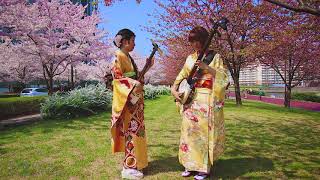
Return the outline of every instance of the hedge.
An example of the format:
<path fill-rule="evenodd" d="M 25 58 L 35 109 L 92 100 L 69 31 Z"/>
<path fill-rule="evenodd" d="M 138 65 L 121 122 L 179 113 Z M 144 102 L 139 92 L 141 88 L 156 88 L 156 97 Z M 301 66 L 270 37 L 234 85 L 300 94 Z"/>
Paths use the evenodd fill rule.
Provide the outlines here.
<path fill-rule="evenodd" d="M 297 100 L 307 101 L 316 102 L 320 103 L 320 96 L 319 96 L 315 93 L 293 93 L 292 95 L 292 99 Z"/>
<path fill-rule="evenodd" d="M 46 97 L 11 97 L 7 98 L 0 98 L 0 111 L 1 117 L 0 115 L 0 120 L 2 120 L 15 117 L 20 116 L 38 113 L 40 112 L 40 104 L 44 101 Z"/>

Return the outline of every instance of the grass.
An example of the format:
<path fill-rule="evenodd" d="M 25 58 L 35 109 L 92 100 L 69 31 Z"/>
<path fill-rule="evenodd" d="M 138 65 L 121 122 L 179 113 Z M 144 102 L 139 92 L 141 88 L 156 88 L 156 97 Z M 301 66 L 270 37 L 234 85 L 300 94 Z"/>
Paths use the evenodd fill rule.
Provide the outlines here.
<path fill-rule="evenodd" d="M 250 101 L 244 102 L 244 106 L 240 108 L 235 106 L 233 102 L 227 101 L 225 110 L 227 141 L 225 154 L 217 161 L 214 171 L 214 178 L 232 179 L 320 179 L 320 119 L 319 113 L 295 109 L 289 110 L 277 106 Z M 44 121 L 29 125 L 9 129 L 0 132 L 0 179 L 120 179 L 122 153 L 114 155 L 110 153 L 110 113 L 103 113 L 99 115 L 67 121 L 59 119 Z M 146 179 L 183 179 L 178 176 L 183 168 L 178 162 L 177 156 L 180 131 L 180 118 L 170 96 L 163 96 L 155 100 L 146 101 L 145 120 L 147 130 L 149 165 L 145 170 Z"/>

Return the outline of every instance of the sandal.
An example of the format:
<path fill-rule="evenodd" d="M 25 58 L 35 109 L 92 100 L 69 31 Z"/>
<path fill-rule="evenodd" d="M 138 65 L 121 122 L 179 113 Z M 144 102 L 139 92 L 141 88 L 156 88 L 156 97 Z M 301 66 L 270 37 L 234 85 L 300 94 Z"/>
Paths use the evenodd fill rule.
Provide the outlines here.
<path fill-rule="evenodd" d="M 199 172 L 198 174 L 194 176 L 194 179 L 197 180 L 203 180 L 209 177 L 209 174 L 207 173 Z"/>
<path fill-rule="evenodd" d="M 143 173 L 135 169 L 126 169 L 124 167 L 121 173 L 123 179 L 142 179 L 143 177 Z"/>
<path fill-rule="evenodd" d="M 185 171 L 181 173 L 182 178 L 183 177 L 187 177 L 191 176 L 192 172 L 187 170 L 185 170 Z"/>

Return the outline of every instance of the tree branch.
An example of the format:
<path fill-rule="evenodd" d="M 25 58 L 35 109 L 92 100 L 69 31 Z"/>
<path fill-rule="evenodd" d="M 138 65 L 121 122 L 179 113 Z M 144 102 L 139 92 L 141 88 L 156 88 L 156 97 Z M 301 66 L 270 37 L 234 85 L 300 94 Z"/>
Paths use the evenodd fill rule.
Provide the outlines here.
<path fill-rule="evenodd" d="M 296 12 L 301 12 L 311 14 L 316 16 L 320 16 L 320 9 L 313 8 L 305 6 L 306 5 L 301 5 L 301 7 L 294 7 L 288 4 L 288 3 L 277 1 L 279 0 L 264 0 L 268 2 L 279 6 Z"/>

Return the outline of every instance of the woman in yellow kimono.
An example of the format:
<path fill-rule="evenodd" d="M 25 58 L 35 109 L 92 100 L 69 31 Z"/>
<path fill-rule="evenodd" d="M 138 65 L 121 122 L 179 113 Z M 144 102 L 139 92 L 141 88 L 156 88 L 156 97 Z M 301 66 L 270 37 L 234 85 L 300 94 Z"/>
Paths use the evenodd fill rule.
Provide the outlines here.
<path fill-rule="evenodd" d="M 142 82 L 137 81 L 138 73 L 138 68 L 129 54 L 134 48 L 135 44 L 135 35 L 130 29 L 122 29 L 117 34 L 113 43 L 120 49 L 116 51 L 115 58 L 112 69 L 113 79 L 113 91 L 112 114 L 112 124 L 111 128 L 112 140 L 112 152 L 125 152 L 125 156 L 123 163 L 122 178 L 131 179 L 141 179 L 144 174 L 140 171 L 148 165 L 147 154 L 147 149 L 145 128 L 144 121 L 144 109 L 143 86 Z"/>
<path fill-rule="evenodd" d="M 181 134 L 179 152 L 179 162 L 185 167 L 185 171 L 181 175 L 184 177 L 190 176 L 195 173 L 194 179 L 200 180 L 209 177 L 211 167 L 213 164 L 223 152 L 225 139 L 224 124 L 223 109 L 225 93 L 225 89 L 228 82 L 226 71 L 223 66 L 223 62 L 219 54 L 215 54 L 210 64 L 208 65 L 203 62 L 197 60 L 199 52 L 208 37 L 208 33 L 204 27 L 197 27 L 190 31 L 188 39 L 195 51 L 196 52 L 188 56 L 182 70 L 178 75 L 172 87 L 171 91 L 173 95 L 177 100 L 182 118 Z M 181 81 L 187 78 L 194 64 L 199 67 L 200 71 L 197 75 L 198 79 L 195 84 L 195 94 L 190 104 L 182 105 L 178 102 L 181 100 L 177 89 Z"/>

